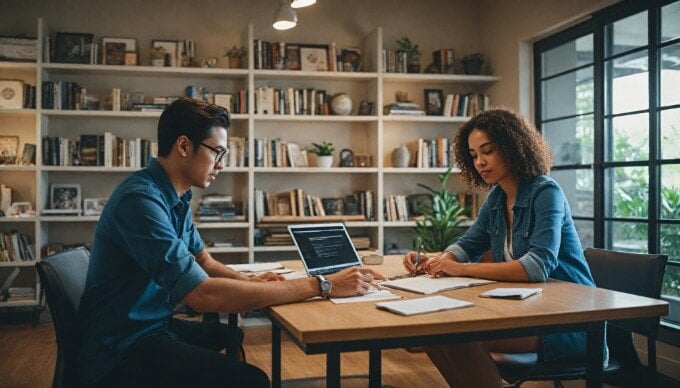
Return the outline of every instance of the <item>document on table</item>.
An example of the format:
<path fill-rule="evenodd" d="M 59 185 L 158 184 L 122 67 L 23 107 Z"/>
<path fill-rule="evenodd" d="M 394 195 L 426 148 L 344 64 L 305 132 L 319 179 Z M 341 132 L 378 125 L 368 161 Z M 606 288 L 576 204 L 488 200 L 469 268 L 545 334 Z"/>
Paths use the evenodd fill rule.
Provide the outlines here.
<path fill-rule="evenodd" d="M 339 298 L 330 298 L 331 302 L 335 304 L 355 303 L 375 301 L 380 300 L 399 299 L 402 297 L 393 293 L 388 290 L 383 289 L 379 289 L 375 287 L 371 287 L 366 294 L 349 297 Z"/>
<path fill-rule="evenodd" d="M 242 264 L 230 264 L 226 266 L 238 272 L 262 272 L 278 270 L 284 269 L 283 265 L 277 262 L 268 262 L 264 263 Z"/>
<path fill-rule="evenodd" d="M 474 306 L 474 303 L 447 297 L 438 295 L 434 296 L 400 301 L 384 302 L 376 303 L 376 307 L 380 309 L 384 309 L 397 314 L 408 316 L 448 310 L 467 307 Z"/>
<path fill-rule="evenodd" d="M 542 288 L 496 288 L 480 294 L 480 297 L 491 297 L 495 298 L 516 299 L 524 299 L 530 296 L 542 293 Z"/>
<path fill-rule="evenodd" d="M 386 281 L 380 285 L 422 294 L 434 294 L 442 291 L 494 283 L 496 281 L 475 278 L 463 277 L 439 277 L 433 278 L 428 275 Z"/>

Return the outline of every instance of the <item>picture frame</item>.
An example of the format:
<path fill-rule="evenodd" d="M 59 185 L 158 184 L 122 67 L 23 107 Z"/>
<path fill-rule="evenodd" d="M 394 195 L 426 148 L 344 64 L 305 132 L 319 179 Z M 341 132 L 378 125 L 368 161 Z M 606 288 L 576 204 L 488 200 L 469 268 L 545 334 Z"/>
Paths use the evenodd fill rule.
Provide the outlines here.
<path fill-rule="evenodd" d="M 325 214 L 328 215 L 344 215 L 344 198 L 322 198 L 322 202 Z"/>
<path fill-rule="evenodd" d="M 7 210 L 6 215 L 9 216 L 30 216 L 35 215 L 35 211 L 34 211 L 31 202 L 13 202 Z"/>
<path fill-rule="evenodd" d="M 16 164 L 17 159 L 17 155 L 19 143 L 19 136 L 0 136 L 0 165 L 11 165 Z"/>
<path fill-rule="evenodd" d="M 102 37 L 102 64 L 107 65 L 126 65 L 126 58 L 127 52 L 136 52 L 136 39 L 134 38 Z"/>
<path fill-rule="evenodd" d="M 234 98 L 234 94 L 232 93 L 215 93 L 214 96 L 214 104 L 222 107 L 226 109 L 231 113 L 233 110 Z"/>
<path fill-rule="evenodd" d="M 286 47 L 286 64 L 285 68 L 288 70 L 301 70 L 300 53 L 300 45 L 296 44 L 288 44 Z"/>
<path fill-rule="evenodd" d="M 64 210 L 68 211 L 79 210 L 81 209 L 81 186 L 78 184 L 52 184 L 50 190 L 50 208 L 54 210 Z"/>
<path fill-rule="evenodd" d="M 109 198 L 84 198 L 83 201 L 83 215 L 101 215 L 102 212 Z"/>
<path fill-rule="evenodd" d="M 127 66 L 137 66 L 138 64 L 138 55 L 136 51 L 126 51 L 125 54 L 125 63 L 123 63 Z"/>
<path fill-rule="evenodd" d="M 178 41 L 162 40 L 152 40 L 152 48 L 163 48 L 165 53 L 164 66 L 167 67 L 174 67 L 178 66 L 177 59 L 177 55 Z"/>
<path fill-rule="evenodd" d="M 300 45 L 300 65 L 302 71 L 328 71 L 328 45 Z"/>
<path fill-rule="evenodd" d="M 287 148 L 290 165 L 290 167 L 308 167 L 308 160 L 306 151 L 302 149 L 298 143 L 291 142 L 286 144 Z"/>
<path fill-rule="evenodd" d="M 443 115 L 443 93 L 442 89 L 424 89 L 424 99 L 425 111 L 427 115 L 434 116 L 439 116 Z"/>
<path fill-rule="evenodd" d="M 17 165 L 28 166 L 35 165 L 36 151 L 36 145 L 29 143 L 25 143 L 21 157 L 17 159 Z"/>
<path fill-rule="evenodd" d="M 57 32 L 55 42 L 55 62 L 62 63 L 89 64 L 91 60 L 92 46 L 94 39 L 94 34 L 88 33 L 75 33 Z"/>
<path fill-rule="evenodd" d="M 20 80 L 0 79 L 0 109 L 22 109 L 24 100 L 24 83 Z"/>

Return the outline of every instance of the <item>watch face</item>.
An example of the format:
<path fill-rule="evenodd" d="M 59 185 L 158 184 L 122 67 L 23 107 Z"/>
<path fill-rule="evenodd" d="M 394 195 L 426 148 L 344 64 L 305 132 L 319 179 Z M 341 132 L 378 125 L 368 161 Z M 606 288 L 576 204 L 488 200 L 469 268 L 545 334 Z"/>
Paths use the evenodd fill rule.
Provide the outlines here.
<path fill-rule="evenodd" d="M 331 291 L 332 287 L 331 282 L 326 280 L 321 283 L 321 288 L 324 293 L 328 293 Z"/>

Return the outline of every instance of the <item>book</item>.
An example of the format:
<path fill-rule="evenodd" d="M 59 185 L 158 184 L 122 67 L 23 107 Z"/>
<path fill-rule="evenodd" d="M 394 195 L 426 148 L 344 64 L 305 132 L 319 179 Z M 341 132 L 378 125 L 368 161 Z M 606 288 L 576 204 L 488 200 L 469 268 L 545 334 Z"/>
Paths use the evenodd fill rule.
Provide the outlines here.
<path fill-rule="evenodd" d="M 410 299 L 401 301 L 383 302 L 376 303 L 377 308 L 382 309 L 401 315 L 408 316 L 435 312 L 474 306 L 474 303 L 438 295 L 438 296 L 427 297 L 415 299 Z"/>
<path fill-rule="evenodd" d="M 394 294 L 388 290 L 383 289 L 379 289 L 372 287 L 366 294 L 348 297 L 340 298 L 330 298 L 330 301 L 335 304 L 357 303 L 374 301 L 381 300 L 401 299 L 402 297 L 398 295 Z"/>
<path fill-rule="evenodd" d="M 382 285 L 389 287 L 403 290 L 423 294 L 433 294 L 443 291 L 493 283 L 496 281 L 475 278 L 463 277 L 440 277 L 434 278 L 427 275 L 423 276 L 405 278 L 383 282 Z"/>
<path fill-rule="evenodd" d="M 540 294 L 543 290 L 540 288 L 494 288 L 496 289 L 489 290 L 479 295 L 481 297 L 503 298 L 506 299 L 517 299 L 519 300 L 524 299 L 530 296 Z"/>

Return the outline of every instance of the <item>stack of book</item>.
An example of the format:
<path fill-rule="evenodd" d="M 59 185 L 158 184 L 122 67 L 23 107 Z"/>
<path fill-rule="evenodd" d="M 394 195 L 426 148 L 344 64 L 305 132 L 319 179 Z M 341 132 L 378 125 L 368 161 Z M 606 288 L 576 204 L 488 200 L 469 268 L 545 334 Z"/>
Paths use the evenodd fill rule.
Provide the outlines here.
<path fill-rule="evenodd" d="M 198 222 L 228 222 L 245 221 L 245 216 L 241 214 L 241 208 L 240 203 L 234 202 L 231 195 L 206 195 L 201 199 L 196 218 Z"/>
<path fill-rule="evenodd" d="M 384 106 L 384 115 L 397 115 L 420 116 L 424 116 L 425 113 L 418 104 L 411 102 L 394 102 L 394 103 Z"/>

